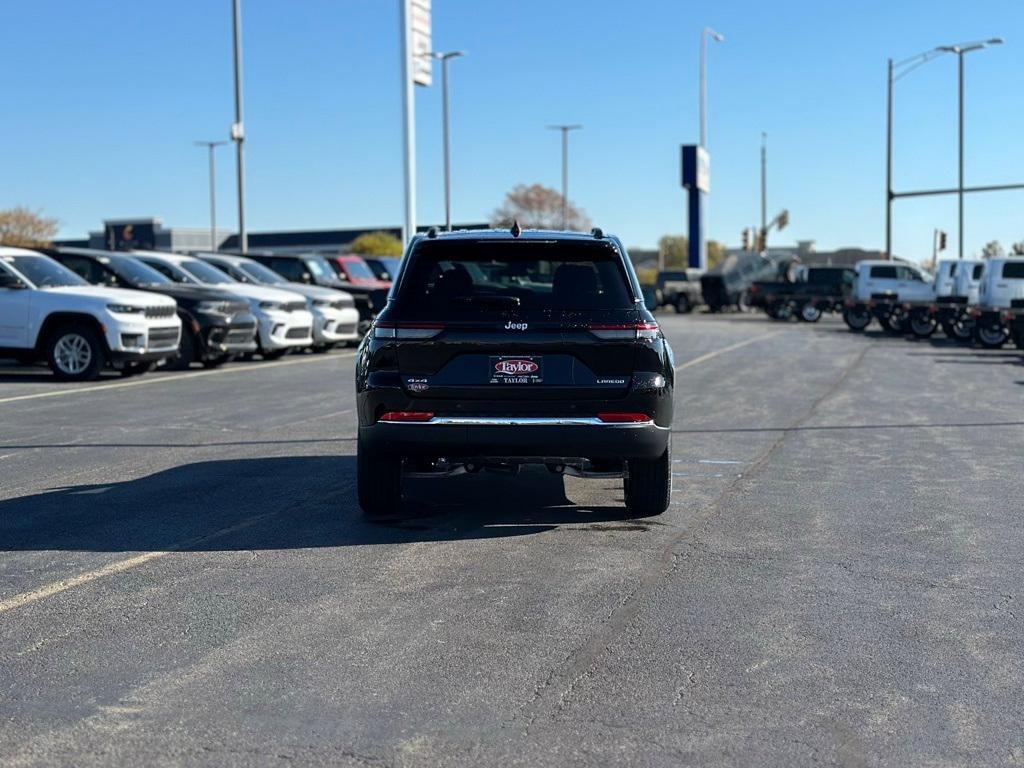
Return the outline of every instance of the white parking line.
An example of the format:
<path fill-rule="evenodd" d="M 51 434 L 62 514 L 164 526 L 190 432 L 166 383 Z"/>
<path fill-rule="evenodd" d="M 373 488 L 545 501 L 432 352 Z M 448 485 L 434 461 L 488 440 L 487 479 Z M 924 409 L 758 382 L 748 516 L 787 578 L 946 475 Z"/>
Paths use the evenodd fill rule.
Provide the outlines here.
<path fill-rule="evenodd" d="M 0 398 L 0 404 L 46 398 L 59 397 L 103 391 L 173 382 L 199 377 L 222 375 L 245 372 L 264 371 L 273 368 L 287 366 L 295 366 L 332 360 L 347 359 L 355 356 L 355 351 L 341 354 L 319 356 L 289 361 L 265 362 L 242 366 L 191 372 L 186 372 L 170 375 L 146 378 L 125 382 L 58 390 L 4 398 Z"/>
<path fill-rule="evenodd" d="M 113 562 L 101 568 L 85 572 L 68 579 L 54 582 L 34 590 L 16 595 L 0 602 L 0 614 L 43 599 L 101 578 L 126 571 L 185 548 L 209 541 L 249 527 L 278 513 L 273 512 L 251 517 L 234 525 L 204 536 L 197 537 L 177 543 L 166 550 L 149 552 L 130 558 Z"/>
<path fill-rule="evenodd" d="M 725 353 L 733 351 L 759 341 L 765 340 L 774 336 L 779 335 L 782 331 L 775 331 L 768 333 L 759 335 L 720 349 L 705 354 L 686 362 L 676 366 L 674 371 L 678 372 L 707 361 Z"/>

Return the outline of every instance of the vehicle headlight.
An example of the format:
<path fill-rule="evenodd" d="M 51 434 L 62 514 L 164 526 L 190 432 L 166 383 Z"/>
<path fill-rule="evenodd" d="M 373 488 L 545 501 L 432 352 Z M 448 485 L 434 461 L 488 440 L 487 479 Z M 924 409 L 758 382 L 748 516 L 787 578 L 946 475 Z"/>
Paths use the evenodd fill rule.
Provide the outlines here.
<path fill-rule="evenodd" d="M 120 314 L 145 314 L 145 308 L 122 304 L 108 304 L 107 308 L 111 313 Z"/>
<path fill-rule="evenodd" d="M 280 302 L 270 301 L 262 301 L 258 304 L 260 308 L 266 310 L 282 310 L 282 305 Z"/>

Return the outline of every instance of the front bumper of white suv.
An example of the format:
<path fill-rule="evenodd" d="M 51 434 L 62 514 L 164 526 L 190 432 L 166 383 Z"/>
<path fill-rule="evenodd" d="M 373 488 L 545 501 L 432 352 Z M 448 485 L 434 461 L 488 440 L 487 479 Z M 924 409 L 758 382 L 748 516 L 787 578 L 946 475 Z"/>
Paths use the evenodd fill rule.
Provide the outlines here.
<path fill-rule="evenodd" d="M 262 351 L 274 351 L 283 349 L 307 347 L 313 344 L 314 317 L 305 307 L 305 302 L 286 303 L 270 302 L 253 302 L 253 310 L 258 322 L 258 332 L 259 346 Z"/>
<path fill-rule="evenodd" d="M 126 312 L 118 311 L 118 304 L 107 307 L 102 320 L 105 338 L 112 362 L 136 362 L 155 361 L 167 358 L 177 353 L 183 326 L 174 306 L 163 305 L 152 307 L 146 307 L 141 311 Z"/>

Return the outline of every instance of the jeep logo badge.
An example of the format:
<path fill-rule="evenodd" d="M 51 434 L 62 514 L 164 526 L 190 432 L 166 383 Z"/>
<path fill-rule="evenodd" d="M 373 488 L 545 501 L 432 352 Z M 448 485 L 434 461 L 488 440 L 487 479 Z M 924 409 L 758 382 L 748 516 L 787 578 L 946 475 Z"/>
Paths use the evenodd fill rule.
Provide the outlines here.
<path fill-rule="evenodd" d="M 517 323 L 509 321 L 505 324 L 504 328 L 507 330 L 516 330 L 525 331 L 528 327 L 528 323 Z"/>

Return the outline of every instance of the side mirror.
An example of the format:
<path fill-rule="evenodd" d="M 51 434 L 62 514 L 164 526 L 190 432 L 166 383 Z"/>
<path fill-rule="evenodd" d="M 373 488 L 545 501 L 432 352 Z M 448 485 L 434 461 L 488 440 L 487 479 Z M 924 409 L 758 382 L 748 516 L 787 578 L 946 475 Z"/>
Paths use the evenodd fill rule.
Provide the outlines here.
<path fill-rule="evenodd" d="M 0 271 L 0 288 L 14 290 L 27 288 L 27 286 L 21 278 L 11 273 L 1 270 Z"/>

